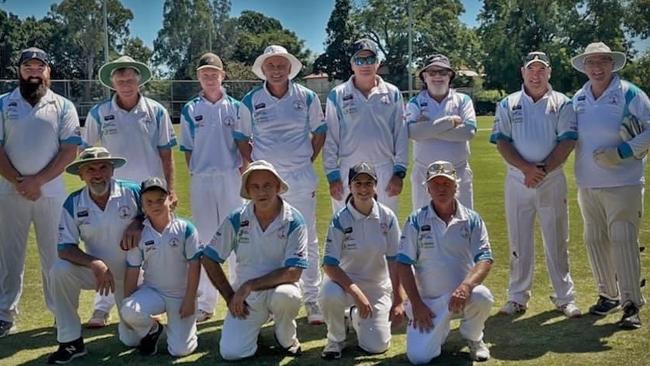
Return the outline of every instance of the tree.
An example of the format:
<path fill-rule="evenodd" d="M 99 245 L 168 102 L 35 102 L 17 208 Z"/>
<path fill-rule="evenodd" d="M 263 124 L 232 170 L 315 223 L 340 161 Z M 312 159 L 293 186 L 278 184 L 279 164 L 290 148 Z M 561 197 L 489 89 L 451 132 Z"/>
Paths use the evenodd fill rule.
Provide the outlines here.
<path fill-rule="evenodd" d="M 284 28 L 277 19 L 268 17 L 258 12 L 246 10 L 236 19 L 236 26 L 237 38 L 235 50 L 233 54 L 233 59 L 248 65 L 252 65 L 257 57 L 261 54 L 267 46 L 274 44 L 283 46 L 292 54 L 298 58 L 304 65 L 308 64 L 310 53 L 304 47 L 304 42 L 297 37 L 295 33 Z"/>
<path fill-rule="evenodd" d="M 350 65 L 351 51 L 351 45 L 354 40 L 358 38 L 353 26 L 351 19 L 351 12 L 352 8 L 350 0 L 336 0 L 335 6 L 330 16 L 327 26 L 327 39 L 325 43 L 325 52 L 319 56 L 314 63 L 314 71 L 321 71 L 327 73 L 329 82 L 335 79 L 340 80 L 347 80 L 352 74 L 352 70 Z"/>
<path fill-rule="evenodd" d="M 232 51 L 232 43 L 235 36 L 235 28 L 228 15 L 230 8 L 230 0 L 216 0 L 211 3 L 207 0 L 166 0 L 163 9 L 163 26 L 154 42 L 154 64 L 167 66 L 170 76 L 175 79 L 192 79 L 195 75 L 194 69 L 201 55 L 207 51 L 212 50 L 223 58 L 228 58 Z"/>
<path fill-rule="evenodd" d="M 413 27 L 413 52 L 414 60 L 422 60 L 427 56 L 433 53 L 441 53 L 448 56 L 453 65 L 461 65 L 476 68 L 480 58 L 478 40 L 473 31 L 460 22 L 459 16 L 465 11 L 459 0 L 413 0 L 411 4 Z M 409 23 L 408 8 L 409 2 L 400 0 L 368 0 L 359 7 L 355 8 L 353 18 L 359 33 L 373 39 L 378 45 L 385 58 L 384 64 L 389 68 L 388 80 L 396 84 L 401 88 L 406 88 L 409 73 L 407 69 L 408 57 L 408 35 Z"/>
<path fill-rule="evenodd" d="M 124 46 L 123 45 L 122 54 L 127 55 L 133 58 L 134 60 L 149 64 L 153 55 L 153 51 L 148 47 L 144 43 L 139 37 L 138 37 L 128 39 Z"/>

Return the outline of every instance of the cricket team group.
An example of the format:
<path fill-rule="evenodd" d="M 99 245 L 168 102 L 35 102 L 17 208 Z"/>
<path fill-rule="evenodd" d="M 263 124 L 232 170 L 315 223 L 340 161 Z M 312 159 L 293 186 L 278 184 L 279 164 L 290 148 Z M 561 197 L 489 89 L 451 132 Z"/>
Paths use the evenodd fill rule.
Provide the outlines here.
<path fill-rule="evenodd" d="M 362 351 L 374 355 L 389 350 L 392 329 L 406 320 L 406 356 L 412 364 L 426 364 L 440 355 L 453 319 L 460 319 L 460 334 L 467 341 L 471 360 L 487 361 L 491 354 L 482 337 L 495 298 L 484 284 L 494 260 L 485 223 L 473 208 L 473 186 L 468 144 L 478 129 L 472 99 L 450 87 L 457 73 L 444 54 L 428 56 L 417 72 L 424 88 L 405 104 L 398 88 L 378 77 L 379 49 L 374 41 L 364 38 L 352 43 L 351 78 L 330 91 L 324 113 L 317 93 L 293 81 L 303 64 L 282 46 L 268 45 L 251 69 L 264 82 L 236 101 L 221 85 L 227 74 L 221 59 L 211 52 L 201 56 L 195 72 L 202 91 L 182 108 L 178 144 L 168 112 L 161 104 L 143 95 L 141 88 L 153 76 L 148 66 L 125 55 L 100 67 L 99 81 L 114 91 L 112 98 L 91 108 L 82 131 L 74 104 L 50 90 L 50 59 L 44 50 L 29 47 L 18 57 L 19 87 L 0 98 L 0 338 L 15 333 L 29 230 L 34 223 L 46 305 L 54 316 L 58 349 L 48 357 L 48 363 L 63 364 L 87 354 L 78 313 L 80 290 L 96 291 L 93 314 L 86 327 L 104 327 L 113 306 L 118 306 L 120 342 L 147 355 L 156 354 L 161 335 L 166 332 L 167 352 L 174 357 L 191 354 L 198 345 L 196 324 L 213 317 L 219 294 L 227 308 L 218 348 L 223 360 L 244 360 L 256 355 L 261 327 L 272 322 L 278 349 L 290 357 L 301 354 L 296 318 L 303 305 L 310 325 L 326 324 L 327 342 L 321 355 L 324 359 L 341 359 L 352 328 Z M 650 141 L 650 99 L 641 89 L 617 76 L 627 59 L 601 42 L 590 44 L 570 62 L 589 79 L 571 98 L 551 88 L 551 59 L 543 52 L 528 52 L 520 67 L 523 88 L 499 101 L 490 138 L 506 164 L 504 199 L 509 242 L 509 294 L 498 313 L 508 317 L 526 312 L 533 280 L 535 218 L 539 220 L 552 291 L 551 305 L 567 318 L 581 317 L 569 268 L 567 182 L 562 167 L 572 151 L 586 247 L 598 294 L 588 313 L 602 316 L 623 309 L 618 325 L 626 330 L 640 328 L 639 308 L 644 305 L 638 236 L 642 218 L 645 160 Z M 312 163 L 322 151 L 333 213 L 321 255 L 316 230 L 316 174 Z M 172 149 L 179 144 L 189 171 L 192 221 L 174 215 L 177 199 Z M 411 177 L 412 212 L 401 225 L 395 214 L 407 175 L 409 140 L 414 144 Z M 78 175 L 85 185 L 66 197 L 62 174 Z"/>

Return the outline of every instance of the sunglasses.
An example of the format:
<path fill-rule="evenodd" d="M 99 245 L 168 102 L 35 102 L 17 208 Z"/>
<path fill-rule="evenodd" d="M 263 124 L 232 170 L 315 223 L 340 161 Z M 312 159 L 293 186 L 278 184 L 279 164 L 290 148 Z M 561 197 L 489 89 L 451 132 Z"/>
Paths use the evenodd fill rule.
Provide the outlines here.
<path fill-rule="evenodd" d="M 526 57 L 524 63 L 528 63 L 529 61 L 538 60 L 550 64 L 550 60 L 548 56 L 545 53 L 541 52 L 530 52 Z"/>
<path fill-rule="evenodd" d="M 369 56 L 361 57 L 363 56 L 357 56 L 353 57 L 353 63 L 358 66 L 367 65 L 372 65 L 377 63 L 377 57 L 373 55 Z"/>
<path fill-rule="evenodd" d="M 438 75 L 443 76 L 449 76 L 451 73 L 451 71 L 446 69 L 438 69 L 436 70 L 425 70 L 424 73 L 430 76 L 434 76 Z"/>
<path fill-rule="evenodd" d="M 433 175 L 442 173 L 443 174 L 455 176 L 456 172 L 454 168 L 448 165 L 442 164 L 432 164 L 429 168 L 427 172 L 427 176 L 431 176 Z"/>

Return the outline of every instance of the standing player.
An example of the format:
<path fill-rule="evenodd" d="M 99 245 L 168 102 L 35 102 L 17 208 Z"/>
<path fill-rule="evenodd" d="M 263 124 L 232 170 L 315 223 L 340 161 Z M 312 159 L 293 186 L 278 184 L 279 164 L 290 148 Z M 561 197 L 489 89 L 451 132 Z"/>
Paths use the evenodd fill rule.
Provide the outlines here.
<path fill-rule="evenodd" d="M 339 359 L 345 346 L 346 331 L 345 318 L 346 307 L 350 309 L 349 317 L 356 332 L 359 345 L 363 350 L 372 354 L 383 353 L 389 348 L 391 337 L 391 323 L 396 324 L 401 322 L 403 315 L 403 290 L 398 279 L 395 261 L 400 235 L 397 218 L 388 208 L 375 200 L 377 179 L 376 172 L 369 164 L 363 162 L 352 167 L 348 175 L 350 194 L 346 200 L 346 207 L 335 214 L 329 227 L 323 262 L 323 268 L 328 278 L 324 281 L 320 296 L 320 302 L 327 327 L 327 344 L 322 353 L 324 359 Z"/>
<path fill-rule="evenodd" d="M 252 90 L 243 99 L 236 136 L 243 155 L 249 160 L 265 160 L 273 164 L 282 178 L 288 182 L 290 190 L 283 195 L 284 199 L 301 212 L 306 220 L 308 235 L 308 249 L 309 267 L 303 272 L 302 283 L 309 324 L 320 324 L 324 321 L 317 302 L 321 276 L 318 265 L 319 259 L 319 250 L 316 232 L 316 201 L 315 194 L 317 179 L 312 164 L 320 152 L 325 140 L 326 127 L 319 99 L 316 93 L 292 81 L 302 68 L 300 61 L 283 47 L 271 44 L 256 60 L 252 69 L 259 78 L 265 81 L 263 85 Z M 252 140 L 252 154 L 250 142 Z"/>
<path fill-rule="evenodd" d="M 570 318 L 578 317 L 582 314 L 575 304 L 574 285 L 569 272 L 568 247 L 568 215 L 566 179 L 563 170 L 563 164 L 573 149 L 577 138 L 575 115 L 569 99 L 563 94 L 553 90 L 548 82 L 551 76 L 550 60 L 544 52 L 531 52 L 526 57 L 521 72 L 524 84 L 521 91 L 509 95 L 498 104 L 491 141 L 497 145 L 497 149 L 508 165 L 505 187 L 505 200 L 510 250 L 510 262 L 509 301 L 500 309 L 500 313 L 511 315 L 525 312 L 531 293 L 535 261 L 534 248 L 534 235 L 535 215 L 539 216 L 548 273 L 555 292 L 551 297 L 557 309 Z"/>
<path fill-rule="evenodd" d="M 397 214 L 398 196 L 401 192 L 408 162 L 408 140 L 406 127 L 404 123 L 403 101 L 399 90 L 393 85 L 385 82 L 376 74 L 379 67 L 378 50 L 376 43 L 368 39 L 360 39 L 353 44 L 353 55 L 350 61 L 354 74 L 349 80 L 333 89 L 329 94 L 326 108 L 327 136 L 323 156 L 334 212 L 345 206 L 343 199 L 349 194 L 343 183 L 346 179 L 349 168 L 362 161 L 369 162 L 377 170 L 378 182 L 378 201 L 387 206 Z"/>
<path fill-rule="evenodd" d="M 145 64 L 134 61 L 130 56 L 123 56 L 104 65 L 99 69 L 99 79 L 102 84 L 115 91 L 113 98 L 94 106 L 87 116 L 83 138 L 88 146 L 99 144 L 105 147 L 112 153 L 126 158 L 129 162 L 128 166 L 115 173 L 117 178 L 141 182 L 150 177 L 165 177 L 173 202 L 177 201 L 174 191 L 174 165 L 171 147 L 176 145 L 175 134 L 168 113 L 162 105 L 140 93 L 140 87 L 150 80 L 151 72 Z M 114 299 L 98 296 L 96 300 L 95 311 L 88 323 L 88 327 L 101 327 L 106 325 L 111 308 L 114 304 Z"/>
<path fill-rule="evenodd" d="M 574 96 L 573 103 L 576 112 L 579 135 L 576 151 L 575 174 L 578 187 L 578 199 L 584 222 L 584 239 L 592 269 L 598 288 L 599 298 L 589 311 L 594 314 L 604 315 L 623 307 L 624 313 L 619 323 L 622 328 L 632 329 L 641 327 L 639 308 L 645 304 L 641 291 L 641 269 L 638 239 L 643 207 L 645 153 L 650 145 L 650 101 L 647 94 L 634 85 L 622 79 L 615 73 L 625 65 L 626 59 L 622 52 L 613 52 L 604 43 L 598 42 L 587 45 L 584 53 L 574 57 L 571 62 L 574 68 L 586 74 L 589 80 Z M 619 135 L 619 130 L 627 123 L 639 124 L 642 131 L 625 142 Z"/>
<path fill-rule="evenodd" d="M 237 192 L 241 184 L 241 178 L 239 169 L 242 164 L 234 138 L 234 126 L 240 107 L 240 103 L 228 95 L 222 85 L 226 74 L 221 59 L 213 53 L 207 53 L 201 56 L 197 69 L 197 75 L 202 91 L 199 96 L 187 103 L 183 108 L 181 115 L 181 128 L 180 148 L 184 153 L 191 179 L 190 195 L 193 221 L 196 225 L 201 243 L 208 243 L 218 227 L 228 214 L 241 205 L 242 201 Z M 197 322 L 205 321 L 210 318 L 214 312 L 217 299 L 217 292 L 202 269 L 199 287 L 199 295 L 197 315 Z M 233 281 L 235 261 L 230 257 L 228 262 L 230 276 Z"/>
<path fill-rule="evenodd" d="M 139 351 L 145 355 L 154 355 L 157 351 L 157 345 L 164 327 L 151 316 L 166 312 L 167 317 L 167 340 L 169 353 L 176 357 L 188 355 L 194 351 L 198 345 L 196 330 L 196 302 L 200 271 L 200 252 L 198 234 L 194 226 L 188 221 L 174 217 L 171 206 L 172 202 L 165 183 L 159 178 L 154 177 L 143 182 L 141 186 L 142 209 L 146 217 L 142 234 L 138 247 L 130 249 L 126 256 L 127 265 L 124 286 L 125 299 L 120 311 L 124 322 L 139 338 Z M 143 271 L 143 285 L 137 286 L 141 267 Z"/>
<path fill-rule="evenodd" d="M 0 96 L 0 337 L 6 336 L 15 330 L 14 323 L 22 290 L 27 241 L 30 225 L 34 224 L 40 260 L 45 302 L 50 311 L 54 311 L 50 280 L 48 274 L 56 256 L 57 227 L 65 194 L 62 173 L 66 165 L 72 161 L 81 142 L 77 112 L 71 102 L 50 90 L 50 68 L 48 55 L 39 48 L 29 48 L 22 51 L 18 64 L 19 86 L 13 92 Z"/>
<path fill-rule="evenodd" d="M 413 182 L 422 182 L 425 177 L 427 164 L 434 159 L 452 162 L 461 180 L 459 199 L 463 205 L 471 209 L 473 205 L 472 172 L 469 166 L 468 158 L 470 150 L 469 141 L 474 137 L 476 130 L 476 117 L 472 100 L 468 95 L 457 92 L 449 87 L 456 74 L 445 55 L 435 54 L 426 59 L 423 66 L 418 73 L 418 77 L 424 82 L 424 89 L 410 100 L 406 108 L 406 118 L 409 138 L 414 140 L 413 155 L 414 165 L 411 177 Z M 424 186 L 419 184 L 412 184 L 412 205 L 414 209 L 427 205 L 429 197 Z"/>
<path fill-rule="evenodd" d="M 58 257 L 50 272 L 56 319 L 58 349 L 49 356 L 48 363 L 63 364 L 86 354 L 78 312 L 79 298 L 81 290 L 94 290 L 101 294 L 114 296 L 120 302 L 124 298 L 123 283 L 126 259 L 126 251 L 120 248 L 121 235 L 132 222 L 142 223 L 140 208 L 140 190 L 138 185 L 132 182 L 113 179 L 114 170 L 126 164 L 126 159 L 111 156 L 104 147 L 93 147 L 82 150 L 78 160 L 69 165 L 66 170 L 69 174 L 78 175 L 86 186 L 69 195 L 60 211 L 58 250 Z M 126 345 L 138 345 L 129 342 L 134 334 L 120 322 L 118 329 L 120 338 Z M 84 247 L 79 246 L 81 240 Z"/>
<path fill-rule="evenodd" d="M 477 213 L 465 207 L 455 198 L 458 190 L 458 177 L 452 164 L 444 161 L 436 161 L 427 168 L 425 183 L 431 198 L 430 204 L 415 211 L 410 215 L 404 227 L 397 258 L 400 281 L 408 296 L 409 304 L 406 309 L 409 317 L 406 338 L 408 360 L 414 364 L 426 364 L 439 355 L 450 330 L 450 320 L 461 317 L 460 333 L 468 342 L 471 360 L 485 361 L 490 358 L 489 350 L 483 341 L 483 329 L 494 300 L 489 289 L 482 284 L 491 269 L 493 260 L 487 231 L 484 223 Z"/>
<path fill-rule="evenodd" d="M 242 176 L 241 197 L 251 201 L 234 212 L 223 222 L 210 243 L 205 249 L 202 263 L 212 282 L 219 290 L 228 305 L 228 311 L 225 317 L 220 342 L 220 354 L 226 360 L 239 360 L 253 356 L 256 352 L 259 332 L 269 315 L 273 316 L 276 340 L 288 355 L 295 356 L 302 352 L 297 336 L 296 320 L 302 300 L 299 282 L 303 268 L 307 268 L 307 230 L 301 214 L 280 196 L 290 188 L 270 163 L 261 159 L 250 164 Z M 231 252 L 236 253 L 237 267 L 236 283 L 231 283 L 226 279 L 221 265 Z"/>

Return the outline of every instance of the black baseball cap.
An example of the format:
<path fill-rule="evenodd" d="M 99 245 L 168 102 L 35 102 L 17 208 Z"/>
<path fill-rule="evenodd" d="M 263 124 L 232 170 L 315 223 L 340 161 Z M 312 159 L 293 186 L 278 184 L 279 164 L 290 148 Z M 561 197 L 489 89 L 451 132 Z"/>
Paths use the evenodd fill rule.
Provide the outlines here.
<path fill-rule="evenodd" d="M 143 194 L 147 191 L 157 189 L 169 194 L 169 193 L 166 182 L 162 179 L 157 177 L 151 177 L 142 182 L 141 187 L 141 194 Z"/>
<path fill-rule="evenodd" d="M 363 38 L 354 42 L 352 46 L 352 53 L 353 53 L 352 57 L 354 57 L 360 52 L 366 50 L 372 52 L 376 57 L 378 54 L 378 47 L 376 43 L 372 40 L 367 38 Z"/>
<path fill-rule="evenodd" d="M 454 79 L 456 74 L 454 69 L 452 68 L 448 57 L 444 55 L 440 54 L 433 54 L 426 58 L 421 69 L 418 71 L 417 75 L 422 79 L 422 73 L 429 68 L 435 66 L 446 69 L 450 70 L 452 74 L 450 80 Z"/>
<path fill-rule="evenodd" d="M 357 164 L 350 168 L 348 176 L 348 180 L 349 180 L 348 184 L 351 184 L 358 176 L 362 174 L 366 174 L 370 176 L 374 181 L 377 181 L 377 175 L 375 169 L 367 162 L 362 162 Z"/>
<path fill-rule="evenodd" d="M 49 65 L 49 57 L 47 53 L 41 49 L 34 47 L 29 47 L 31 48 L 24 49 L 21 53 L 18 65 L 21 65 L 26 62 L 33 59 L 37 59 L 41 61 L 47 65 Z"/>

